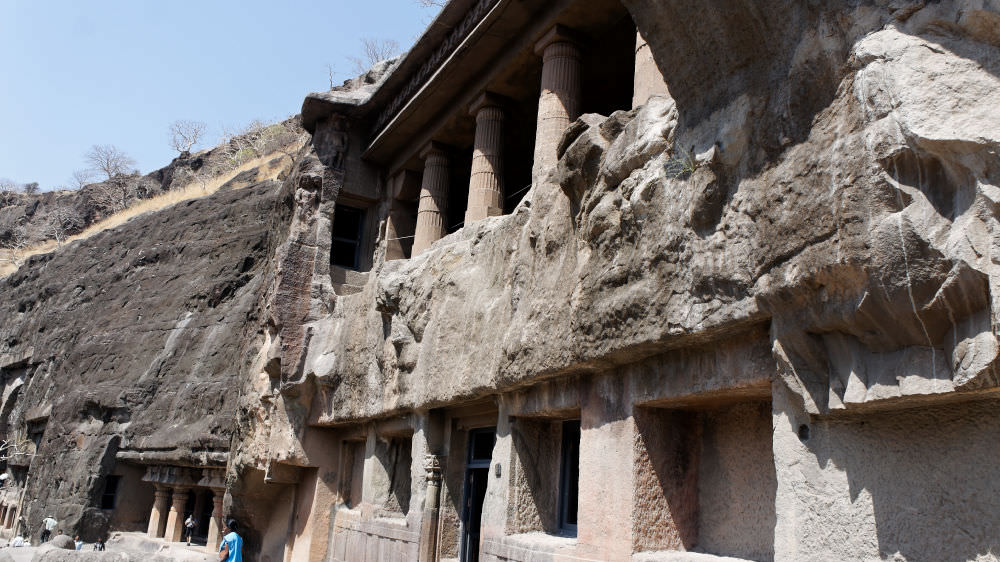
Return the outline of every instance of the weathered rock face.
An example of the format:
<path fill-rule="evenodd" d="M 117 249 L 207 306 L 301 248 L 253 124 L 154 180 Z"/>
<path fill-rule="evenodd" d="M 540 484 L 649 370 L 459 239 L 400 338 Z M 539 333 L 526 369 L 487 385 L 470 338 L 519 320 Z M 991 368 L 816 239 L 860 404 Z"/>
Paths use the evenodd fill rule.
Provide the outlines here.
<path fill-rule="evenodd" d="M 536 184 L 512 214 L 484 220 L 437 241 L 427 252 L 406 261 L 377 259 L 362 293 L 337 297 L 322 266 L 336 182 L 347 181 L 324 155 L 342 150 L 328 145 L 335 124 L 316 123 L 314 150 L 327 169 L 302 172 L 291 182 L 298 204 L 284 263 L 294 267 L 295 314 L 273 315 L 271 339 L 255 368 L 260 374 L 247 387 L 245 415 L 236 470 L 280 464 L 316 466 L 303 442 L 306 424 L 335 426 L 462 403 L 564 376 L 622 374 L 643 360 L 690 349 L 722 349 L 734 339 L 764 332 L 774 366 L 756 375 L 773 381 L 773 439 L 777 514 L 768 546 L 748 540 L 747 552 L 785 560 L 836 558 L 921 557 L 935 523 L 929 515 L 903 520 L 891 514 L 905 504 L 906 485 L 886 485 L 856 507 L 857 483 L 875 486 L 886 465 L 900 468 L 921 461 L 907 452 L 891 451 L 880 461 L 876 450 L 898 440 L 919 449 L 906 427 L 927 436 L 933 460 L 950 456 L 949 439 L 963 442 L 963 450 L 994 450 L 987 427 L 975 421 L 993 402 L 930 409 L 945 427 L 929 428 L 912 412 L 895 421 L 887 411 L 994 396 L 999 383 L 998 358 L 1000 199 L 1000 6 L 989 2 L 662 2 L 624 1 L 665 77 L 672 97 L 655 97 L 635 111 L 583 116 L 563 134 L 558 169 Z M 968 537 L 949 542 L 946 550 L 974 557 L 996 544 L 988 530 L 1000 516 L 977 498 L 988 489 L 973 484 L 944 495 L 980 515 Z M 855 539 L 832 546 L 825 529 L 835 523 Z M 855 416 L 872 415 L 878 435 L 866 435 Z M 962 462 L 983 463 L 978 453 L 967 453 Z M 837 515 L 823 514 L 828 500 L 836 504 Z M 694 379 L 686 393 L 706 391 Z"/>
<path fill-rule="evenodd" d="M 875 6 L 828 8 L 795 16 L 802 34 L 756 51 L 746 46 L 769 34 L 768 28 L 729 29 L 730 21 L 756 22 L 735 8 L 720 7 L 691 31 L 730 38 L 719 50 L 691 48 L 691 59 L 661 63 L 676 100 L 656 98 L 637 112 L 585 117 L 567 132 L 558 172 L 539 185 L 513 215 L 489 220 L 444 239 L 425 257 L 379 264 L 363 295 L 337 299 L 333 313 L 308 325 L 313 337 L 299 380 L 311 375 L 334 396 L 324 419 L 360 418 L 485 392 L 529 378 L 609 365 L 745 329 L 748 324 L 769 322 L 783 378 L 806 398 L 811 412 L 818 413 L 887 398 L 997 385 L 991 289 L 994 279 L 996 145 L 1000 125 L 989 101 L 997 101 L 994 47 L 962 28 L 937 25 L 959 12 L 936 6 L 894 15 Z M 636 4 L 630 7 L 646 36 L 680 38 L 655 22 L 684 20 L 685 10 Z M 730 67 L 753 67 L 711 86 L 684 75 L 710 63 L 726 76 Z M 819 19 L 835 26 L 829 46 L 808 32 Z M 682 53 L 678 46 L 650 39 L 654 53 Z M 794 85 L 802 80 L 823 93 L 824 103 Z M 784 7 L 777 5 L 758 20 L 777 22 Z"/>
<path fill-rule="evenodd" d="M 714 158 L 713 172 L 724 184 L 725 205 L 719 206 L 713 236 L 744 246 L 747 285 L 771 320 L 776 355 L 783 378 L 803 396 L 810 412 L 819 413 L 893 397 L 996 386 L 995 283 L 997 144 L 1000 118 L 990 107 L 997 101 L 997 12 L 987 4 L 963 2 L 803 6 L 779 1 L 752 9 L 720 3 L 681 31 L 673 28 L 693 6 L 628 3 L 664 74 L 681 115 L 674 142 Z M 693 46 L 713 37 L 712 48 Z"/>
<path fill-rule="evenodd" d="M 6 436 L 37 439 L 23 465 L 30 467 L 24 516 L 33 531 L 44 516 L 53 514 L 68 533 L 76 531 L 89 541 L 107 531 L 106 513 L 96 508 L 107 476 L 118 462 L 155 463 L 196 466 L 225 464 L 238 395 L 240 369 L 248 356 L 243 342 L 256 336 L 256 308 L 273 244 L 272 227 L 281 233 L 277 183 L 265 182 L 237 191 L 223 191 L 204 199 L 188 201 L 164 211 L 139 217 L 121 227 L 71 244 L 51 254 L 37 256 L 0 283 L 0 368 L 3 377 Z"/>

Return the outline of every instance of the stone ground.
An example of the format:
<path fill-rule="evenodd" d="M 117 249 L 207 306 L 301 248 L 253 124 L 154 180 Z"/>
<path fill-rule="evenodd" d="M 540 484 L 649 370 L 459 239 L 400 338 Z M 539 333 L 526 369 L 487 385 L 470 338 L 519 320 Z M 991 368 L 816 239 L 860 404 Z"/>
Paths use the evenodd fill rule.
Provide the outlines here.
<path fill-rule="evenodd" d="M 116 532 L 109 538 L 105 552 L 93 552 L 93 543 L 85 543 L 82 551 L 74 551 L 55 548 L 49 544 L 16 548 L 8 547 L 9 541 L 0 541 L 0 562 L 7 562 L 106 561 L 126 562 L 139 561 L 159 561 L 178 560 L 188 562 L 212 561 L 216 558 L 206 553 L 204 546 L 187 546 L 182 543 L 168 543 L 161 540 L 150 539 L 145 533 L 135 532 Z"/>

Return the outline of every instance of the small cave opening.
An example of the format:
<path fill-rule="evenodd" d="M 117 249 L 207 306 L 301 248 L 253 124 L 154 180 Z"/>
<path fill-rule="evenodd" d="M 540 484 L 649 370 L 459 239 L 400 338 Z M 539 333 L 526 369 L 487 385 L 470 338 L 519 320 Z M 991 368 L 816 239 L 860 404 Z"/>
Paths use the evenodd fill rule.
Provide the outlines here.
<path fill-rule="evenodd" d="M 963 166 L 945 161 L 935 155 L 906 148 L 881 162 L 884 170 L 897 184 L 911 188 L 922 193 L 938 214 L 950 221 L 960 215 L 971 205 L 975 192 L 974 187 L 975 181 L 971 173 Z"/>

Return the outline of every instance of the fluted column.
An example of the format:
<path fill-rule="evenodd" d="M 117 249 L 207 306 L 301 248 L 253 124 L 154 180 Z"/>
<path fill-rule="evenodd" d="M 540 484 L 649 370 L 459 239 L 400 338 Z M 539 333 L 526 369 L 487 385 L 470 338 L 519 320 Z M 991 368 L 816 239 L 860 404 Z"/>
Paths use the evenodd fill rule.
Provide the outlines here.
<path fill-rule="evenodd" d="M 166 526 L 168 503 L 170 492 L 167 487 L 160 485 L 155 485 L 153 506 L 150 515 L 147 533 L 151 538 L 158 538 L 164 536 L 164 530 Z"/>
<path fill-rule="evenodd" d="M 167 520 L 165 537 L 172 542 L 179 542 L 183 539 L 184 527 L 184 512 L 188 497 L 189 492 L 187 487 L 175 487 L 173 490 L 171 506 Z"/>
<path fill-rule="evenodd" d="M 465 221 L 466 225 L 490 216 L 497 216 L 503 214 L 503 194 L 504 190 L 503 177 L 504 114 L 499 98 L 486 92 L 473 103 L 470 112 L 476 119 L 476 125 L 473 156 Z"/>
<path fill-rule="evenodd" d="M 571 32 L 567 29 L 557 25 L 550 30 L 536 45 L 535 52 L 542 55 L 543 61 L 540 96 L 538 110 L 533 168 L 532 175 L 536 179 L 548 173 L 556 164 L 558 143 L 567 126 L 580 115 L 581 79 L 581 55 L 578 46 L 571 38 Z"/>
<path fill-rule="evenodd" d="M 423 252 L 434 242 L 443 237 L 446 232 L 445 224 L 447 209 L 447 201 L 449 185 L 449 162 L 443 146 L 437 143 L 432 142 L 421 152 L 421 156 L 425 161 L 425 165 L 420 194 L 415 235 L 411 255 L 416 256 Z"/>
<path fill-rule="evenodd" d="M 207 552 L 212 553 L 217 553 L 221 542 L 221 533 L 223 513 L 224 490 L 220 489 L 212 489 L 213 497 L 213 510 L 211 519 L 209 524 L 206 545 Z"/>
<path fill-rule="evenodd" d="M 662 74 L 654 61 L 650 47 L 641 34 L 637 31 L 636 39 L 633 94 L 632 109 L 636 108 L 647 103 L 649 98 L 654 95 L 670 96 L 669 91 Z"/>

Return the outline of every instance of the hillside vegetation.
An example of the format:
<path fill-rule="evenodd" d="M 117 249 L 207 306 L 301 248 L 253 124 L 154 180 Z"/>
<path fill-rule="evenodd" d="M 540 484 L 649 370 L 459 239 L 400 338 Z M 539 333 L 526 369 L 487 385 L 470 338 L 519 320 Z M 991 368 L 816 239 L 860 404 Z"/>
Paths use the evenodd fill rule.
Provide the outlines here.
<path fill-rule="evenodd" d="M 166 166 L 146 175 L 122 175 L 111 180 L 87 185 L 81 189 L 28 194 L 0 190 L 0 277 L 7 276 L 32 256 L 51 252 L 60 246 L 118 226 L 141 214 L 166 208 L 183 201 L 207 196 L 222 189 L 239 189 L 255 182 L 280 178 L 290 168 L 294 155 L 307 140 L 297 115 L 282 122 L 271 124 L 253 123 L 245 132 L 218 146 L 192 154 L 183 154 Z"/>

